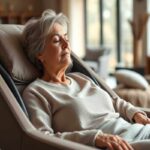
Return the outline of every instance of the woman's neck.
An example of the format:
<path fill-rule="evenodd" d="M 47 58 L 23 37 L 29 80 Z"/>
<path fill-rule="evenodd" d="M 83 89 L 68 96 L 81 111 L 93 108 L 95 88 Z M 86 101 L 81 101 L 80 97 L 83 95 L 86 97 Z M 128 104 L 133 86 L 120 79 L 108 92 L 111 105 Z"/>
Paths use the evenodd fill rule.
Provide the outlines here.
<path fill-rule="evenodd" d="M 55 73 L 56 72 L 49 72 L 45 71 L 44 74 L 41 79 L 47 82 L 51 82 L 55 83 L 66 84 L 66 85 L 70 84 L 70 81 L 66 76 L 64 71 L 60 71 Z"/>

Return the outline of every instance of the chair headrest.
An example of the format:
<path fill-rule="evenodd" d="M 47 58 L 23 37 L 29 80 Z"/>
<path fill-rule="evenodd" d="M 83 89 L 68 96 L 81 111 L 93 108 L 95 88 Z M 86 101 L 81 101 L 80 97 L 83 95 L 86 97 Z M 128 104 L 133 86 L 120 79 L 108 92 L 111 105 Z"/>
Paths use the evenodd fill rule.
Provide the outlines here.
<path fill-rule="evenodd" d="M 15 81 L 22 82 L 26 82 L 30 81 L 34 79 L 38 76 L 38 72 L 35 68 L 27 58 L 23 50 L 22 37 L 21 33 L 22 33 L 24 26 L 22 25 L 6 25 L 2 24 L 4 25 L 0 25 L 0 61 Z"/>

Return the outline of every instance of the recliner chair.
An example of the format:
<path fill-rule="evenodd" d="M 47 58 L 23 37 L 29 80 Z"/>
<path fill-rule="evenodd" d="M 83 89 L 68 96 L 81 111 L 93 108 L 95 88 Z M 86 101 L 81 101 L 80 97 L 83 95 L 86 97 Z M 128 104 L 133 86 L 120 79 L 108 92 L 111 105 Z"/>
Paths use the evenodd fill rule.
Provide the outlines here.
<path fill-rule="evenodd" d="M 38 76 L 38 72 L 34 67 L 28 60 L 23 52 L 22 43 L 21 33 L 23 29 L 23 26 L 17 25 L 0 25 L 0 117 L 1 121 L 0 126 L 0 149 L 9 150 L 28 150 L 32 149 L 41 150 L 70 150 L 68 149 L 77 150 L 93 150 L 97 148 L 95 148 L 73 142 L 46 135 L 35 129 L 31 123 L 28 117 L 28 113 L 23 102 L 21 95 L 23 89 L 32 81 Z M 114 100 L 118 97 L 91 69 L 85 65 L 83 61 L 79 59 L 76 55 L 72 53 L 73 66 L 70 71 L 76 71 L 81 72 L 87 75 L 92 78 L 95 83 L 100 86 L 109 93 L 113 100 Z"/>
<path fill-rule="evenodd" d="M 28 113 L 26 109 L 22 99 L 21 94 L 24 88 L 33 80 L 38 76 L 38 73 L 32 64 L 28 60 L 25 55 L 23 51 L 21 37 L 21 33 L 23 29 L 23 26 L 17 25 L 0 25 L 0 117 L 1 121 L 0 126 L 0 149 L 9 150 L 28 150 L 32 149 L 41 150 L 58 150 L 79 149 L 92 150 L 97 148 L 93 148 L 73 142 L 45 135 L 34 128 L 30 121 L 28 117 Z"/>

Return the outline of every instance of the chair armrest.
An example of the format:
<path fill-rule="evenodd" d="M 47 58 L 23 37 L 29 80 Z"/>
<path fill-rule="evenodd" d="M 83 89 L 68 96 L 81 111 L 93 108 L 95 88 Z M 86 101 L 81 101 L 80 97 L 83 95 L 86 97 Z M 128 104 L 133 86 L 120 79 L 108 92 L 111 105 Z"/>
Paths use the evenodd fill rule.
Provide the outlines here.
<path fill-rule="evenodd" d="M 30 148 L 33 147 L 35 148 L 33 149 L 40 150 L 48 150 L 52 149 L 57 150 L 73 150 L 77 149 L 80 150 L 78 149 L 84 150 L 82 149 L 87 150 L 101 150 L 93 147 L 92 147 L 77 143 L 71 141 L 65 140 L 55 137 L 49 135 L 45 135 L 39 131 L 34 129 L 32 130 L 26 130 L 26 132 L 24 132 L 22 148 L 23 148 L 22 150 L 32 149 Z"/>

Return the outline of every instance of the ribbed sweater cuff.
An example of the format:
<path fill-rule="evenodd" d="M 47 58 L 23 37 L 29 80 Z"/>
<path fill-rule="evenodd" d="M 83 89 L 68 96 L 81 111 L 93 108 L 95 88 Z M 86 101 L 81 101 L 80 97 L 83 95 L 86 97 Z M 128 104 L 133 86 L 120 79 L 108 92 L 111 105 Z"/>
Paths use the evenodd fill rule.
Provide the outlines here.
<path fill-rule="evenodd" d="M 104 133 L 100 130 L 98 130 L 94 137 L 92 144 L 92 146 L 95 146 L 96 148 L 96 142 L 95 144 L 96 138 L 98 135 L 102 135 Z"/>
<path fill-rule="evenodd" d="M 140 110 L 136 108 L 133 108 L 128 111 L 129 116 L 128 114 L 129 118 L 129 119 L 132 123 L 133 122 L 133 118 L 135 114 L 135 113 L 139 112 L 147 116 L 145 112 Z"/>

